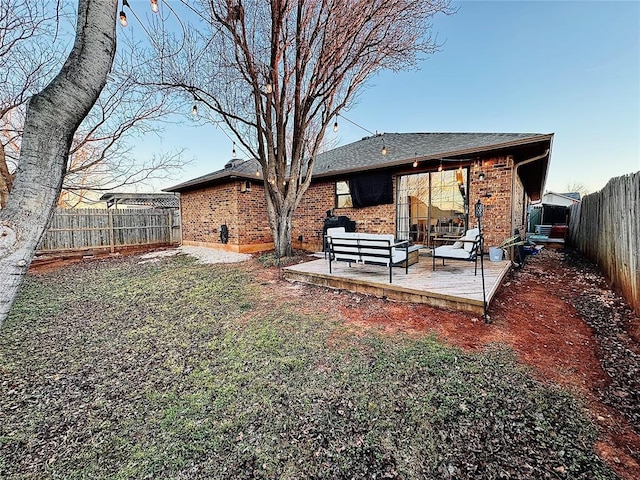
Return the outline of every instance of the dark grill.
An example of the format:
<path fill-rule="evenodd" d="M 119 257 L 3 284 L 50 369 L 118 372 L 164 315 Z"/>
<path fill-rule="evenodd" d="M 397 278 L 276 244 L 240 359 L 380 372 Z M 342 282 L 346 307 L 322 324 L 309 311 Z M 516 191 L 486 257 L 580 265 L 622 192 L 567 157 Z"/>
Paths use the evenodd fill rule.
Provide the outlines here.
<path fill-rule="evenodd" d="M 326 235 L 327 229 L 337 227 L 344 227 L 346 232 L 356 232 L 356 223 L 346 216 L 327 216 L 324 221 L 323 232 L 323 239 L 326 239 Z M 326 244 L 325 242 L 323 251 L 326 251 Z"/>

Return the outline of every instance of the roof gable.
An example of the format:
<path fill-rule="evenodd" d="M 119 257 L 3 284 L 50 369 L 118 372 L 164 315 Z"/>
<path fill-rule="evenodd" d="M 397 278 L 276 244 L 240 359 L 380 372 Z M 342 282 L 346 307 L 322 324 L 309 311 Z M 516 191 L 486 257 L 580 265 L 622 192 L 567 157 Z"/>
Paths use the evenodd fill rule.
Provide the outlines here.
<path fill-rule="evenodd" d="M 262 180 L 260 175 L 255 173 L 259 171 L 259 162 L 255 159 L 246 160 L 238 159 L 233 159 L 226 164 L 224 169 L 213 172 L 162 190 L 169 192 L 180 192 L 204 187 L 213 184 L 234 179 L 251 179 Z"/>

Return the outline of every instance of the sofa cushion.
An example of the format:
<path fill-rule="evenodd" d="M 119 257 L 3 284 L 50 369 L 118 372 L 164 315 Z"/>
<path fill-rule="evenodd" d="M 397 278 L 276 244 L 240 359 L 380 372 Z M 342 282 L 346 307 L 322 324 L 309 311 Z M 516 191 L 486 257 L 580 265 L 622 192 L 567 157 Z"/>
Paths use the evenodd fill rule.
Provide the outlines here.
<path fill-rule="evenodd" d="M 354 234 L 349 234 L 344 232 L 342 233 L 336 233 L 330 237 L 330 241 L 333 250 L 333 245 L 336 245 L 337 252 L 334 251 L 336 260 L 340 260 L 357 261 L 359 257 L 359 249 L 356 238 L 354 238 Z"/>
<path fill-rule="evenodd" d="M 331 227 L 326 230 L 326 235 L 329 237 L 343 233 L 345 233 L 345 227 Z"/>
<path fill-rule="evenodd" d="M 380 262 L 384 262 L 384 258 L 375 258 L 376 256 L 389 255 L 389 251 L 374 247 L 389 247 L 393 244 L 394 240 L 392 235 L 360 233 L 358 238 L 360 242 L 361 252 L 364 256 L 368 254 L 373 255 L 373 259 L 368 259 L 364 261 Z"/>
<path fill-rule="evenodd" d="M 395 237 L 391 234 L 377 234 L 338 231 L 343 227 L 336 227 L 336 232 L 330 232 L 331 228 L 327 230 L 327 235 L 331 238 L 334 243 L 339 243 L 339 253 L 335 253 L 335 260 L 361 261 L 367 263 L 371 263 L 389 265 L 389 249 L 375 247 L 389 247 L 395 243 Z M 406 253 L 405 249 L 392 247 L 390 252 L 391 258 L 391 263 L 395 264 L 406 260 Z"/>

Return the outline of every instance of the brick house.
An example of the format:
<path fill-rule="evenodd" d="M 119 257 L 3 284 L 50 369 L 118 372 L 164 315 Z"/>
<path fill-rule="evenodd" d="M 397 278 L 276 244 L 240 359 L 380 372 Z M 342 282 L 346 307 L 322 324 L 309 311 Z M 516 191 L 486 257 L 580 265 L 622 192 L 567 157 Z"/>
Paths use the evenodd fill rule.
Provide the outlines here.
<path fill-rule="evenodd" d="M 328 212 L 355 221 L 357 231 L 395 234 L 396 238 L 428 244 L 432 236 L 463 232 L 467 227 L 477 225 L 473 207 L 479 198 L 485 206 L 483 225 L 487 246 L 497 244 L 517 229 L 524 232 L 528 205 L 541 199 L 549 166 L 553 134 L 497 133 L 389 133 L 369 137 L 318 155 L 311 184 L 293 217 L 293 247 L 313 251 L 320 250 L 324 221 Z M 256 252 L 274 248 L 267 217 L 263 180 L 256 160 L 232 160 L 223 169 L 166 189 L 180 194 L 183 244 L 214 247 L 237 252 Z M 227 235 L 220 235 L 224 224 Z"/>

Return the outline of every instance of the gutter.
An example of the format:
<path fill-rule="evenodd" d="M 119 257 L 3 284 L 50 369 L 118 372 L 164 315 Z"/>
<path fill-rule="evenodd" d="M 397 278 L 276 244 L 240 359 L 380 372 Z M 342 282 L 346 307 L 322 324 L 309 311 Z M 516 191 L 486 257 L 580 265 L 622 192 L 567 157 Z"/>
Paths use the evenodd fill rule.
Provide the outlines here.
<path fill-rule="evenodd" d="M 513 194 L 515 191 L 516 181 L 520 167 L 534 162 L 542 159 L 550 155 L 551 148 L 549 148 L 542 154 L 534 157 L 523 161 L 518 163 L 515 167 L 515 175 L 512 176 L 512 202 L 511 223 L 510 221 L 511 227 L 510 229 L 512 233 L 514 230 L 514 218 L 515 204 Z M 546 172 L 541 185 L 540 194 L 540 203 L 542 200 L 542 196 L 543 188 L 546 183 L 546 179 L 548 168 Z"/>

